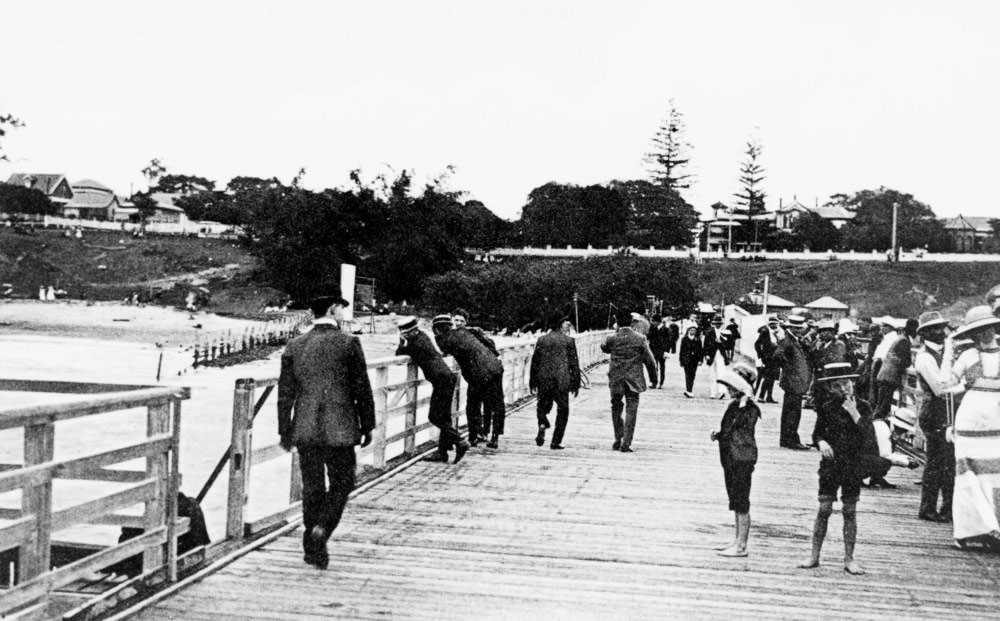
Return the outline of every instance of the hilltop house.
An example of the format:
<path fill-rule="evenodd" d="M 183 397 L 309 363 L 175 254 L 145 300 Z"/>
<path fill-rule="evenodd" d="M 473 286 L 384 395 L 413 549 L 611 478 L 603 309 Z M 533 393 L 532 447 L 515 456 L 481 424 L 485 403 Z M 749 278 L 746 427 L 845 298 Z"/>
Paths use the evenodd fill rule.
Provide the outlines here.
<path fill-rule="evenodd" d="M 954 247 L 957 252 L 970 252 L 995 251 L 994 231 L 989 217 L 967 217 L 960 215 L 944 221 L 944 227 L 947 233 L 954 243 Z"/>
<path fill-rule="evenodd" d="M 64 175 L 52 174 L 15 173 L 10 176 L 6 183 L 12 185 L 20 185 L 30 189 L 36 189 L 45 194 L 54 205 L 60 210 L 71 201 L 73 194 L 72 188 Z"/>
<path fill-rule="evenodd" d="M 818 204 L 811 208 L 807 207 L 793 197 L 793 201 L 786 205 L 779 198 L 779 209 L 774 212 L 775 222 L 775 227 L 786 232 L 791 232 L 795 222 L 798 218 L 807 213 L 815 213 L 832 224 L 835 228 L 839 229 L 855 217 L 855 213 L 841 206 L 819 206 Z"/>
<path fill-rule="evenodd" d="M 65 217 L 74 217 L 83 219 L 115 221 L 117 214 L 122 208 L 118 198 L 111 189 L 94 180 L 86 179 L 71 184 L 72 194 L 70 201 L 60 208 L 61 215 Z"/>

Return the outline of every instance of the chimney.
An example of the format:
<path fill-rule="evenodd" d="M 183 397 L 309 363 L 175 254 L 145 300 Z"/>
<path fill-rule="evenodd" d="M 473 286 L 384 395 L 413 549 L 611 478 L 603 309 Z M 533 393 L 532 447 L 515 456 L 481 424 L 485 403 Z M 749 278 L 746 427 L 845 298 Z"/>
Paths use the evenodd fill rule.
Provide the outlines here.
<path fill-rule="evenodd" d="M 783 206 L 783 198 L 780 198 L 779 196 L 779 211 Z"/>

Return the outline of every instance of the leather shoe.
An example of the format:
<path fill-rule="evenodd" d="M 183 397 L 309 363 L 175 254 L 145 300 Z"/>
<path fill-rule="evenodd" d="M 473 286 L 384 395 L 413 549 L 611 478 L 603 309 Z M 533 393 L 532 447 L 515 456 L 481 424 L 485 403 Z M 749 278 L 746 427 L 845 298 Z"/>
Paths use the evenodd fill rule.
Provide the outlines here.
<path fill-rule="evenodd" d="M 493 449 L 497 449 L 499 445 L 499 440 L 497 435 L 493 435 L 489 442 L 486 444 L 487 448 Z"/>
<path fill-rule="evenodd" d="M 787 444 L 782 446 L 791 450 L 810 450 L 810 447 L 807 446 L 800 443 L 796 443 L 792 444 Z"/>
<path fill-rule="evenodd" d="M 537 435 L 535 439 L 536 445 L 540 447 L 544 444 L 545 440 L 545 426 L 540 425 L 538 431 Z"/>
<path fill-rule="evenodd" d="M 448 455 L 436 452 L 424 458 L 421 460 L 427 462 L 440 463 L 447 463 L 448 459 Z"/>
<path fill-rule="evenodd" d="M 942 516 L 937 513 L 938 512 L 929 511 L 927 512 L 920 512 L 918 515 L 918 519 L 926 521 L 937 522 L 942 522 Z"/>
<path fill-rule="evenodd" d="M 455 457 L 453 463 L 457 464 L 461 461 L 470 448 L 470 443 L 463 441 L 456 444 L 455 451 Z"/>
<path fill-rule="evenodd" d="M 550 446 L 550 449 L 555 450 L 563 450 L 565 447 L 559 444 L 554 444 Z"/>
<path fill-rule="evenodd" d="M 616 451 L 621 449 L 621 441 L 620 439 L 616 439 L 612 446 L 612 449 Z"/>
<path fill-rule="evenodd" d="M 872 479 L 869 484 L 869 488 L 894 489 L 898 486 L 889 482 L 883 478 L 877 479 Z"/>
<path fill-rule="evenodd" d="M 624 446 L 620 448 L 620 452 L 625 453 L 630 453 L 634 452 L 630 447 Z"/>

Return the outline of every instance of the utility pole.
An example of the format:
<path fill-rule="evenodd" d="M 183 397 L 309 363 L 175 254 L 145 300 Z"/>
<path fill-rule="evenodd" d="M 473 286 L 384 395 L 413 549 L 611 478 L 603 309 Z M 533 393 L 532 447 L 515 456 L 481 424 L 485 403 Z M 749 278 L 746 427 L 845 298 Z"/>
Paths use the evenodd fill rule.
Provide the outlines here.
<path fill-rule="evenodd" d="M 899 262 L 899 253 L 897 236 L 897 232 L 898 210 L 899 206 L 898 202 L 893 202 L 892 207 L 892 218 L 891 241 L 891 250 L 892 262 Z"/>
<path fill-rule="evenodd" d="M 580 330 L 579 318 L 578 309 L 578 294 L 574 292 L 573 297 L 574 310 L 575 320 L 575 328 L 578 333 Z"/>
<path fill-rule="evenodd" d="M 769 276 L 765 274 L 764 278 L 763 293 L 762 310 L 762 314 L 765 315 L 767 314 L 768 305 L 769 287 Z"/>

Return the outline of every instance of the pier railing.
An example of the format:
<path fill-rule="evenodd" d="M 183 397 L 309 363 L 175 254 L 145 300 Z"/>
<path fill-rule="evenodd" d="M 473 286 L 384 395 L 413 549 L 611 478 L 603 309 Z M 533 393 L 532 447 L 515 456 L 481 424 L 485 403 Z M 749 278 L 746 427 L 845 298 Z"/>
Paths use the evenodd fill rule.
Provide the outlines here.
<path fill-rule="evenodd" d="M 226 538 L 249 537 L 285 523 L 301 512 L 301 483 L 297 454 L 293 451 L 290 457 L 279 445 L 255 446 L 253 440 L 253 421 L 276 386 L 278 377 L 239 379 L 235 384 L 231 447 L 202 491 L 203 497 L 227 460 L 229 465 L 229 483 Z M 413 457 L 419 452 L 421 433 L 427 441 L 433 439 L 428 432 L 435 427 L 425 419 L 429 400 L 429 385 L 420 375 L 418 367 L 405 356 L 394 356 L 367 361 L 375 400 L 376 422 L 372 443 L 367 447 L 358 449 L 359 468 L 380 470 Z M 253 521 L 247 520 L 245 509 L 248 504 L 252 467 L 277 459 L 291 459 L 288 504 L 286 508 Z M 504 391 L 506 403 L 513 404 L 529 396 L 530 363 L 536 338 L 499 347 L 504 367 Z M 580 333 L 575 336 L 581 368 L 586 368 L 607 359 L 599 347 L 610 331 Z M 453 418 L 457 426 L 462 427 L 462 401 L 464 380 L 457 384 Z M 447 358 L 454 369 L 454 362 Z"/>
<path fill-rule="evenodd" d="M 147 577 L 158 572 L 160 581 L 177 580 L 177 537 L 185 531 L 186 521 L 177 521 L 178 455 L 181 401 L 189 398 L 189 389 L 13 380 L 0 380 L 0 391 L 60 393 L 86 393 L 73 400 L 0 410 L 0 431 L 23 429 L 23 457 L 20 463 L 0 463 L 0 497 L 20 493 L 20 509 L 0 508 L 0 552 L 5 555 L 4 583 L 0 588 L 0 616 L 14 618 L 44 617 L 54 591 L 133 556 L 141 555 L 142 572 Z M 59 458 L 55 453 L 57 429 L 61 422 L 88 416 L 97 425 L 102 414 L 136 409 L 145 408 L 146 432 L 143 440 L 68 458 Z M 53 533 L 84 524 L 105 524 L 142 528 L 142 534 L 60 566 L 53 566 Z M 64 507 L 54 505 L 54 481 L 61 479 L 95 482 L 102 492 L 92 492 L 87 501 Z M 144 470 L 109 467 L 136 459 L 145 459 Z M 118 512 L 142 504 L 142 514 Z"/>

